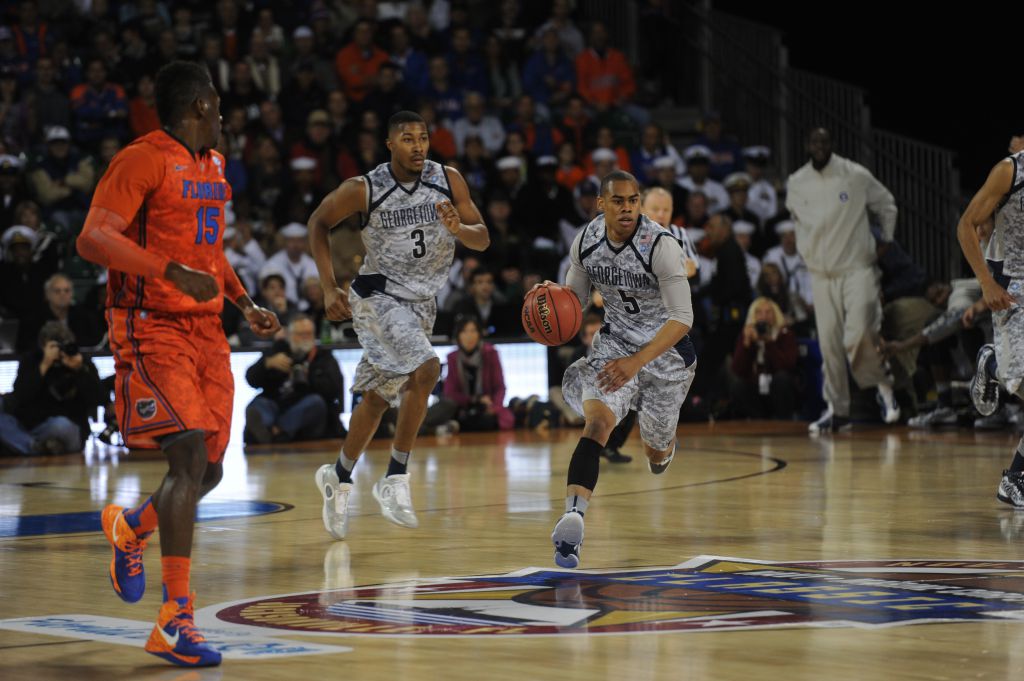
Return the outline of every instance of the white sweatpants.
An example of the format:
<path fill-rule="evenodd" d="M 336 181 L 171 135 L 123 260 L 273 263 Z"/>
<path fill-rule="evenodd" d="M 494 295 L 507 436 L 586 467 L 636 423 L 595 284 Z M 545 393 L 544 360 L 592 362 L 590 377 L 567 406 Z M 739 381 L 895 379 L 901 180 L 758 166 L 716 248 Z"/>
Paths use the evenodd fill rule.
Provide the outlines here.
<path fill-rule="evenodd" d="M 824 396 L 836 415 L 848 417 L 850 412 L 850 394 L 847 372 L 847 361 L 854 378 L 860 387 L 869 388 L 890 380 L 885 363 L 877 349 L 882 317 L 880 297 L 880 272 L 874 267 L 860 269 L 832 277 L 812 273 L 812 286 L 817 330 L 824 368 Z"/>

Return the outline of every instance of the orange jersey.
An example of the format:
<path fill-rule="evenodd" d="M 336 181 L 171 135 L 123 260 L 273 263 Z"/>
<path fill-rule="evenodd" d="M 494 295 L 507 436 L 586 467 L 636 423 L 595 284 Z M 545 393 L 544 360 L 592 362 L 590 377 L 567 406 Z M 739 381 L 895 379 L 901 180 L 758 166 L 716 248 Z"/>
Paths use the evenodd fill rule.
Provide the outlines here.
<path fill-rule="evenodd" d="M 130 224 L 124 235 L 147 251 L 212 275 L 219 282 L 222 295 L 225 289 L 225 278 L 233 276 L 223 254 L 222 235 L 224 227 L 225 203 L 231 199 L 231 188 L 224 176 L 225 161 L 222 155 L 214 150 L 194 157 L 183 143 L 163 130 L 157 130 L 140 137 L 116 155 L 95 190 L 91 206 L 111 210 Z M 201 304 L 185 295 L 165 279 L 132 275 L 110 268 L 106 306 L 117 308 L 136 308 L 175 313 L 220 313 L 223 303 L 223 295 Z"/>

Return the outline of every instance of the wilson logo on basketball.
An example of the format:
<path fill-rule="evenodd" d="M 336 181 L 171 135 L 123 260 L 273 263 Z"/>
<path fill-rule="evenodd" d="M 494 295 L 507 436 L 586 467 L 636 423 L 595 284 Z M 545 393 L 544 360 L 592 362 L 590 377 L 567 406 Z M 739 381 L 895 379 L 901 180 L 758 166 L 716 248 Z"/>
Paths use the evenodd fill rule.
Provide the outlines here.
<path fill-rule="evenodd" d="M 702 555 L 675 567 L 604 571 L 559 571 L 533 568 L 504 575 L 439 580 L 277 596 L 213 607 L 218 618 L 227 622 L 306 633 L 396 636 L 559 635 L 654 633 L 789 627 L 882 627 L 940 622 L 1024 621 L 1024 561 L 932 561 L 928 560 L 773 562 Z"/>
<path fill-rule="evenodd" d="M 537 305 L 540 316 L 540 323 L 545 334 L 552 334 L 552 328 L 549 319 L 551 312 L 548 302 L 547 294 L 539 294 L 537 298 Z"/>

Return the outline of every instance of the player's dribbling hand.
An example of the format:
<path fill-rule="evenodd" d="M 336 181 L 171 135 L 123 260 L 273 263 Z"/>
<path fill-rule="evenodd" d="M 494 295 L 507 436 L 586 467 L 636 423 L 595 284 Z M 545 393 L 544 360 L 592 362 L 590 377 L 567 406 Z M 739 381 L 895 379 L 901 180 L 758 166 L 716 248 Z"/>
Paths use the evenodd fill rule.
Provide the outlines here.
<path fill-rule="evenodd" d="M 265 338 L 273 337 L 277 332 L 281 330 L 281 325 L 279 320 L 275 313 L 265 308 L 253 305 L 242 312 L 249 323 L 251 329 L 258 337 Z"/>
<path fill-rule="evenodd" d="M 351 318 L 351 309 L 345 291 L 339 287 L 334 287 L 324 288 L 324 305 L 327 318 L 332 321 L 343 321 Z"/>
<path fill-rule="evenodd" d="M 461 221 L 457 211 L 454 206 L 450 201 L 443 201 L 435 205 L 438 216 L 448 231 L 453 235 L 457 235 L 461 229 Z"/>
<path fill-rule="evenodd" d="M 179 263 L 171 262 L 165 272 L 165 277 L 183 293 L 201 303 L 211 300 L 221 292 L 216 280 L 210 273 L 192 269 Z"/>
<path fill-rule="evenodd" d="M 642 366 L 640 362 L 633 356 L 629 356 L 609 361 L 598 374 L 597 379 L 598 388 L 605 393 L 612 393 L 622 387 L 637 374 Z"/>
<path fill-rule="evenodd" d="M 990 281 L 982 284 L 982 288 L 983 298 L 988 308 L 994 312 L 1008 309 L 1017 303 L 1007 290 L 994 281 Z"/>
<path fill-rule="evenodd" d="M 550 286 L 558 286 L 557 283 L 549 280 L 545 280 L 536 284 L 530 289 L 531 292 L 541 287 Z"/>

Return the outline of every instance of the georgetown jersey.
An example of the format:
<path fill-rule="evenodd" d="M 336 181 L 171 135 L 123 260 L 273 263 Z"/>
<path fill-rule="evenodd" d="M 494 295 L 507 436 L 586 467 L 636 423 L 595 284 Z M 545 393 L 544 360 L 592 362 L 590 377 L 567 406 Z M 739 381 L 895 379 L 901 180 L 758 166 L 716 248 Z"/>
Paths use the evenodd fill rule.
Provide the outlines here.
<path fill-rule="evenodd" d="M 1024 190 L 1024 152 L 1019 152 L 1008 157 L 1013 164 L 1014 169 L 1011 189 L 1002 200 L 995 214 L 994 229 L 985 257 L 992 263 L 1002 261 L 1001 274 L 1011 277 L 1024 277 Z"/>
<path fill-rule="evenodd" d="M 403 186 L 394 175 L 389 163 L 381 164 L 365 176 L 369 211 L 361 234 L 367 255 L 352 286 L 358 294 L 368 290 L 380 291 L 405 299 L 415 300 L 433 298 L 445 283 L 454 255 L 456 239 L 445 227 L 438 217 L 436 205 L 445 200 L 452 201 L 452 193 L 445 169 L 438 163 L 427 160 L 420 176 L 411 187 Z"/>
<path fill-rule="evenodd" d="M 668 319 L 668 313 L 662 300 L 658 279 L 652 271 L 651 260 L 656 245 L 661 238 L 674 238 L 657 223 L 642 215 L 638 226 L 629 240 L 615 248 L 607 240 L 605 216 L 600 215 L 583 229 L 576 245 L 579 262 L 602 297 L 605 311 L 603 333 L 611 335 L 634 346 L 640 346 L 651 341 Z"/>

